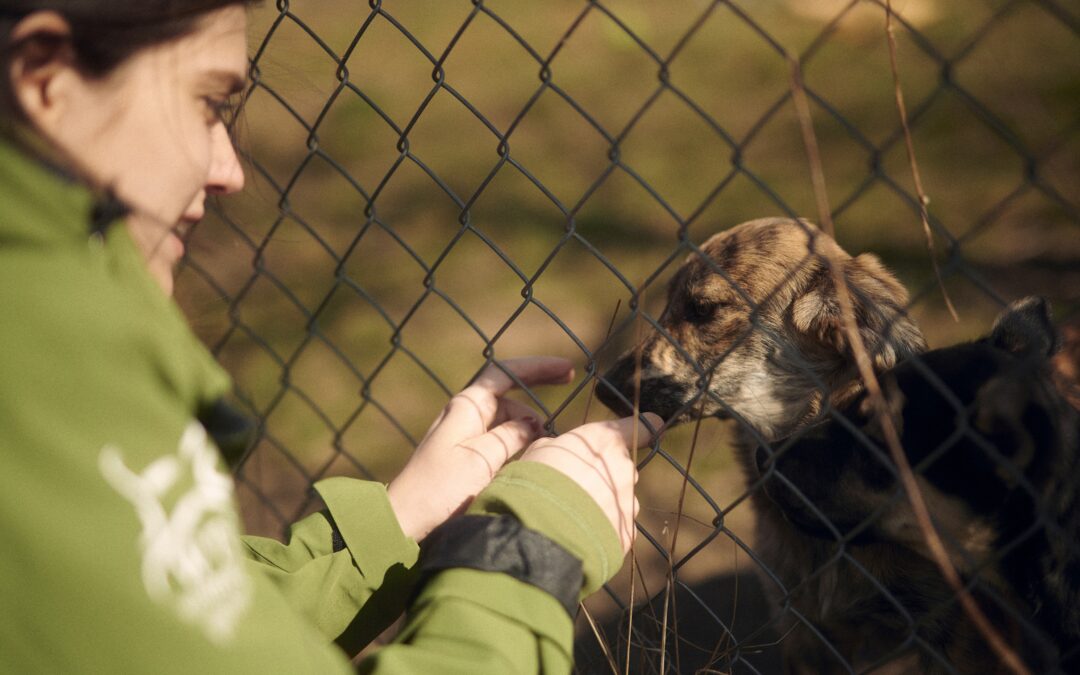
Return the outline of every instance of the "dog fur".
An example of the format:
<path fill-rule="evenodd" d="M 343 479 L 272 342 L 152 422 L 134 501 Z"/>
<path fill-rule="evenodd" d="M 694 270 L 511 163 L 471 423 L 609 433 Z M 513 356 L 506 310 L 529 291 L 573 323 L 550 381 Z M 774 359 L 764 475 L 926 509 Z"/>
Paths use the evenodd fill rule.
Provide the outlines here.
<path fill-rule="evenodd" d="M 859 331 L 876 370 L 882 370 L 927 347 L 920 331 L 904 311 L 908 297 L 904 288 L 871 253 L 852 257 L 813 225 L 803 220 L 773 218 L 750 221 L 713 236 L 686 259 L 669 284 L 668 301 L 655 329 L 608 370 L 596 392 L 602 403 L 622 414 L 632 410 L 636 377 L 640 369 L 640 407 L 677 423 L 699 416 L 741 417 L 758 437 L 768 441 L 787 435 L 819 413 L 826 401 L 835 407 L 858 393 L 860 385 L 841 322 L 840 307 L 825 256 L 833 256 L 839 263 L 852 294 Z"/>
<path fill-rule="evenodd" d="M 836 260 L 850 289 L 857 326 L 875 371 L 882 372 L 911 355 L 925 351 L 926 344 L 917 326 L 905 313 L 908 296 L 902 285 L 870 253 L 852 257 L 807 221 L 773 218 L 746 222 L 712 237 L 686 259 L 669 284 L 667 304 L 654 329 L 610 368 L 596 389 L 601 402 L 621 415 L 633 411 L 635 395 L 642 411 L 656 412 L 671 424 L 705 416 L 740 419 L 734 451 L 746 477 L 756 517 L 754 550 L 763 564 L 762 579 L 777 606 L 797 596 L 828 603 L 844 580 L 827 560 L 809 557 L 821 543 L 796 530 L 760 488 L 754 450 L 761 443 L 771 443 L 818 419 L 824 410 L 840 408 L 863 391 L 842 324 L 840 307 L 828 260 Z M 808 663 L 799 653 L 819 654 L 823 645 L 795 638 L 784 641 L 787 663 Z M 880 561 L 868 561 L 872 570 L 885 575 L 894 558 L 891 551 L 882 550 Z M 809 568 L 786 569 L 794 556 L 812 562 Z M 826 568 L 823 574 L 810 575 L 817 563 Z M 781 619 L 781 631 L 792 620 L 790 612 Z"/>
<path fill-rule="evenodd" d="M 1016 302 L 1000 315 L 990 335 L 979 341 L 928 352 L 884 374 L 881 381 L 891 393 L 893 417 L 908 461 L 915 469 L 935 525 L 955 565 L 987 616 L 1035 672 L 1079 672 L 1080 654 L 1080 417 L 1057 388 L 1050 358 L 1057 342 L 1045 302 L 1036 297 Z M 859 396 L 841 410 L 837 418 L 801 431 L 791 440 L 757 452 L 757 465 L 769 498 L 798 534 L 786 533 L 791 557 L 775 571 L 788 585 L 803 582 L 810 591 L 792 595 L 792 603 L 857 669 L 888 662 L 922 672 L 1007 673 L 954 600 L 954 593 L 929 560 L 929 554 L 865 396 Z M 804 672 L 835 672 L 841 670 L 803 629 L 798 636 Z M 843 552 L 834 569 L 812 578 L 815 568 Z M 858 573 L 859 566 L 875 574 L 878 586 Z M 817 588 L 825 578 L 836 584 L 834 589 Z"/>

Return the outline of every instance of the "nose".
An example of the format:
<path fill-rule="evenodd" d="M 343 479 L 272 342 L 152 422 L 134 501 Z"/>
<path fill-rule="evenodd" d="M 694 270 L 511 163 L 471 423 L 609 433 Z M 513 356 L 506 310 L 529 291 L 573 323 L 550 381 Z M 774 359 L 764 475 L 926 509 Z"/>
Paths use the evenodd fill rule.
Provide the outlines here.
<path fill-rule="evenodd" d="M 624 357 L 607 371 L 603 375 L 595 390 L 596 396 L 601 403 L 617 414 L 625 416 L 632 414 L 633 410 L 634 389 L 632 380 L 635 363 Z"/>
<path fill-rule="evenodd" d="M 207 194 L 217 194 L 226 195 L 238 192 L 243 188 L 245 179 L 243 170 L 234 145 L 226 127 L 222 122 L 215 125 L 211 131 L 211 159 L 207 178 L 206 189 Z"/>

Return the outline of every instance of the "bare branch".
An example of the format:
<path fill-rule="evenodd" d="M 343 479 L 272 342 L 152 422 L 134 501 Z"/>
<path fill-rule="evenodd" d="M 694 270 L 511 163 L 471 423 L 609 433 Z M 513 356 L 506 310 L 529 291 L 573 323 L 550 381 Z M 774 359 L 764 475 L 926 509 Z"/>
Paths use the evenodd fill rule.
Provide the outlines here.
<path fill-rule="evenodd" d="M 891 70 L 894 83 L 894 95 L 904 135 L 908 159 L 918 199 L 920 215 L 930 259 L 947 308 L 954 321 L 959 321 L 958 314 L 945 287 L 935 252 L 933 235 L 929 224 L 928 211 L 929 198 L 923 188 L 921 176 L 916 158 L 898 71 L 896 42 L 892 20 L 893 12 L 890 0 L 886 0 L 886 31 L 888 42 Z"/>
<path fill-rule="evenodd" d="M 788 56 L 789 68 L 793 100 L 808 158 L 812 184 L 818 211 L 819 226 L 831 237 L 835 238 L 835 230 L 829 208 L 825 179 L 815 132 L 813 128 L 811 112 L 802 79 L 801 65 L 795 57 Z"/>
<path fill-rule="evenodd" d="M 933 560 L 955 593 L 964 610 L 997 656 L 1017 675 L 1028 675 L 1029 671 L 1016 653 L 1006 642 L 986 617 L 964 585 L 934 526 L 921 491 L 903 449 L 891 415 L 889 405 L 873 370 L 872 363 L 857 327 L 852 299 L 835 247 L 825 247 L 824 255 L 836 288 L 844 330 L 859 372 L 865 386 L 906 494 Z M 798 63 L 794 58 L 790 58 L 792 90 L 808 155 L 819 215 L 823 218 L 822 228 L 832 236 L 833 226 L 812 122 Z"/>

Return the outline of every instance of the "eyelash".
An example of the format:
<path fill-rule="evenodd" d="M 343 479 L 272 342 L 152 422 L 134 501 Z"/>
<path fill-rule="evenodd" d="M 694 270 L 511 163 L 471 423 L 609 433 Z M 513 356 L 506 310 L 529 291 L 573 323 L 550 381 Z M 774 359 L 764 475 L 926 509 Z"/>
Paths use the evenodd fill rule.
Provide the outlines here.
<path fill-rule="evenodd" d="M 231 121 L 236 111 L 237 106 L 234 101 L 230 98 L 223 99 L 212 96 L 204 96 L 203 100 L 207 107 L 210 114 L 207 121 L 213 124 L 220 122 L 228 125 Z"/>

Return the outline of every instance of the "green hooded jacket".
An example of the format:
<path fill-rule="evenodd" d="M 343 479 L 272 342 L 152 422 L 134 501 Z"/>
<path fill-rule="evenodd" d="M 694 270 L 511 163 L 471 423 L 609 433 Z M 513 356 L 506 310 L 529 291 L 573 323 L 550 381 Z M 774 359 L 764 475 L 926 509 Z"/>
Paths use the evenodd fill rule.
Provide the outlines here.
<path fill-rule="evenodd" d="M 151 279 L 123 224 L 116 221 L 91 236 L 95 195 L 6 142 L 0 143 L 0 510 L 0 673 L 354 673 L 348 658 L 397 617 L 411 599 L 405 624 L 394 643 L 378 650 L 359 667 L 365 673 L 567 673 L 571 669 L 572 619 L 552 595 L 504 574 L 457 568 L 437 573 L 415 592 L 417 544 L 403 535 L 390 508 L 383 484 L 334 477 L 315 485 L 328 508 L 293 525 L 287 542 L 240 536 L 232 482 L 196 413 L 228 393 L 229 379 L 193 335 L 179 310 Z M 567 477 L 539 463 L 519 462 L 506 467 L 470 507 L 475 514 L 512 514 L 583 561 L 585 596 L 615 574 L 623 559 L 616 535 L 597 505 Z"/>

